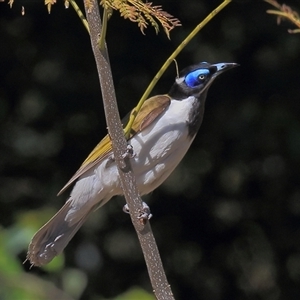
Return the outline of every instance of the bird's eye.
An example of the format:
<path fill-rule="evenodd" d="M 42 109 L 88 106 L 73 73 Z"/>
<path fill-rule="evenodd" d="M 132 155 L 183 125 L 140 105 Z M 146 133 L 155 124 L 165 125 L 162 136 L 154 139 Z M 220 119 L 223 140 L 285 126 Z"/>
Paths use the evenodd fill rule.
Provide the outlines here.
<path fill-rule="evenodd" d="M 205 83 L 204 81 L 206 80 L 210 73 L 211 72 L 207 69 L 203 68 L 199 69 L 197 69 L 189 73 L 185 76 L 185 82 L 187 86 L 192 88 L 197 87 Z"/>

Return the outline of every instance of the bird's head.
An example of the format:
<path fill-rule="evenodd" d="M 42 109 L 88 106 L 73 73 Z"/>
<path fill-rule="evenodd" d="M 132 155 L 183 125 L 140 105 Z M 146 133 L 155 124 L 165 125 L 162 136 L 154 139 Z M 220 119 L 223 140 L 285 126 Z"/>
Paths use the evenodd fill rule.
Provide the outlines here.
<path fill-rule="evenodd" d="M 206 92 L 216 77 L 227 70 L 228 70 L 239 65 L 235 63 L 222 63 L 212 64 L 205 62 L 201 62 L 201 63 L 187 67 L 180 72 L 179 77 L 177 77 L 169 93 L 168 94 L 174 99 L 181 100 L 191 96 L 198 98 L 203 94 L 206 94 Z"/>

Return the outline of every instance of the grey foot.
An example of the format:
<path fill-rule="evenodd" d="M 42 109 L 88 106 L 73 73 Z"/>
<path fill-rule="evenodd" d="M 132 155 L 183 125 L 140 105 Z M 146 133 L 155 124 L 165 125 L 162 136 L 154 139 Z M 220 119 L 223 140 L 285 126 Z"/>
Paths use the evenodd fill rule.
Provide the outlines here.
<path fill-rule="evenodd" d="M 122 156 L 123 160 L 125 158 L 130 158 L 130 159 L 135 157 L 136 155 L 136 154 L 133 149 L 133 146 L 129 144 L 128 143 L 126 151 Z"/>
<path fill-rule="evenodd" d="M 143 206 L 143 208 L 138 218 L 144 222 L 151 219 L 153 215 L 151 214 L 149 206 L 144 202 L 142 202 Z M 129 214 L 130 213 L 129 208 L 127 204 L 125 204 L 123 208 L 123 210 L 124 212 Z"/>

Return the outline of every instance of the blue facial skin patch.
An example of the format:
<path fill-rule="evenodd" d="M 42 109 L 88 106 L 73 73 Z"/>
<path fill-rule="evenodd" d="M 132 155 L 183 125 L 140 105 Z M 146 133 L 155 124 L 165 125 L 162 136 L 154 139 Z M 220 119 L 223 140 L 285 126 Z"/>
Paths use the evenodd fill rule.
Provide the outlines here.
<path fill-rule="evenodd" d="M 197 86 L 203 83 L 208 75 L 210 74 L 210 71 L 207 69 L 197 69 L 190 73 L 185 77 L 185 84 L 186 82 L 187 86 L 192 87 L 192 88 Z M 201 80 L 199 77 L 202 75 L 204 75 L 204 80 Z"/>

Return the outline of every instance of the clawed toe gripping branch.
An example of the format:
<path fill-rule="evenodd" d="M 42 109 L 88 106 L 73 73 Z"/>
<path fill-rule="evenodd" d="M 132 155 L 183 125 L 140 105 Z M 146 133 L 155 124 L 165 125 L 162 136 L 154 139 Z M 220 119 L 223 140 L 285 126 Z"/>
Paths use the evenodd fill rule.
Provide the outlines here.
<path fill-rule="evenodd" d="M 143 209 L 144 210 L 140 211 L 140 215 L 138 217 L 142 223 L 144 226 L 146 222 L 151 219 L 153 215 L 151 214 L 150 207 L 146 204 L 148 203 L 143 202 Z M 129 209 L 128 204 L 125 204 L 123 208 L 123 212 L 130 214 L 130 213 Z"/>

